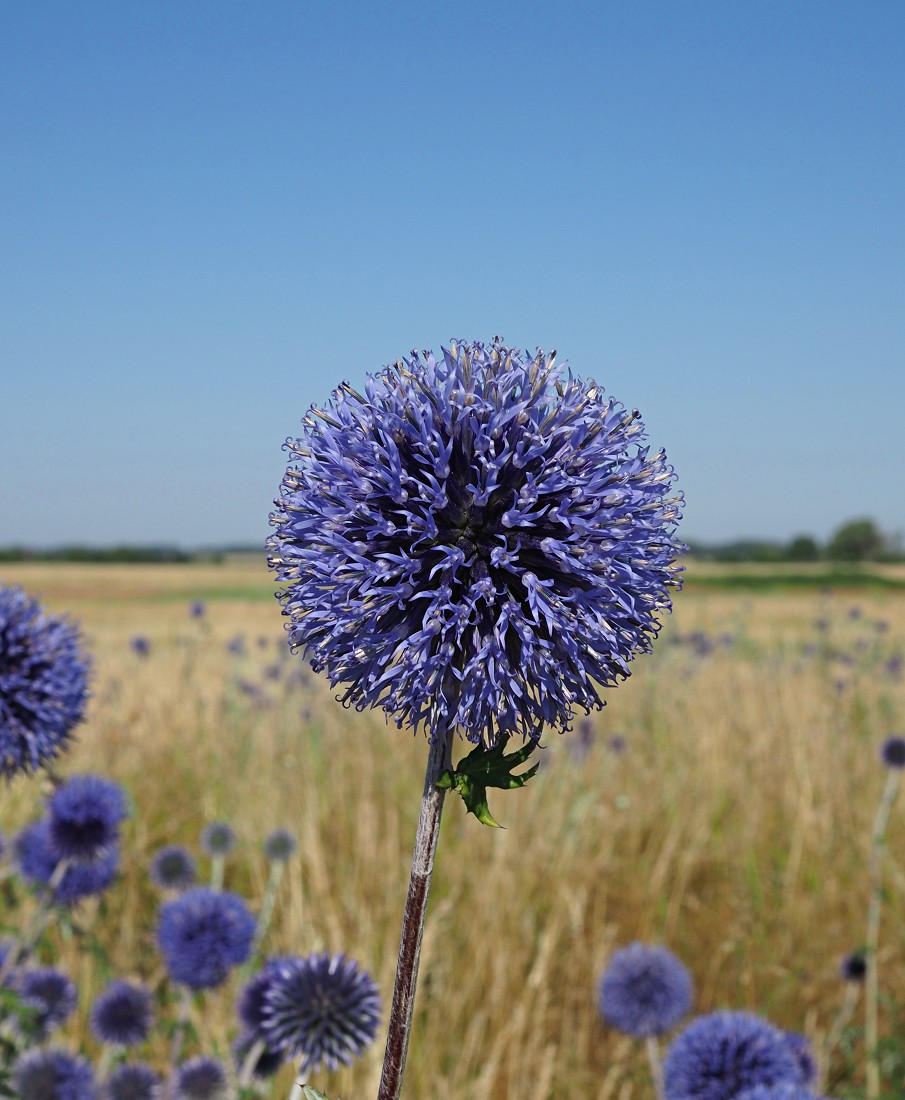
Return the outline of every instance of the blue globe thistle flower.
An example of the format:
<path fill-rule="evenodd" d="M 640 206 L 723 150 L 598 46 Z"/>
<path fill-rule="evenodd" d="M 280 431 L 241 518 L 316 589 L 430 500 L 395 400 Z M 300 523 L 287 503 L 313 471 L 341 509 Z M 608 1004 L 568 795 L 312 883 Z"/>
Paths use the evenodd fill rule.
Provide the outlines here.
<path fill-rule="evenodd" d="M 783 1032 L 784 1040 L 795 1057 L 799 1068 L 799 1083 L 804 1086 L 810 1086 L 817 1081 L 818 1067 L 810 1042 L 807 1037 L 797 1032 Z"/>
<path fill-rule="evenodd" d="M 191 603 L 189 607 L 189 613 L 192 618 L 200 619 L 204 617 L 206 612 L 206 606 L 204 602 L 200 600 L 196 600 Z"/>
<path fill-rule="evenodd" d="M 293 962 L 290 957 L 267 959 L 259 971 L 246 982 L 240 992 L 236 1006 L 238 1018 L 244 1029 L 254 1033 L 255 1037 L 262 1038 L 265 1015 L 265 996 L 280 965 Z"/>
<path fill-rule="evenodd" d="M 277 829 L 270 833 L 263 842 L 263 850 L 266 860 L 275 863 L 286 862 L 294 853 L 297 847 L 297 842 L 292 833 L 284 829 Z"/>
<path fill-rule="evenodd" d="M 59 905 L 72 905 L 84 898 L 102 893 L 112 884 L 119 867 L 119 846 L 111 843 L 98 857 L 72 863 L 64 873 L 54 892 L 53 903 Z M 14 852 L 18 868 L 23 878 L 35 886 L 48 886 L 61 857 L 51 835 L 49 819 L 45 818 L 24 827 L 14 839 Z"/>
<path fill-rule="evenodd" d="M 130 646 L 135 654 L 143 658 L 149 656 L 151 648 L 150 640 L 145 636 L 139 635 L 133 637 L 130 642 Z"/>
<path fill-rule="evenodd" d="M 679 572 L 674 560 L 682 547 L 673 537 L 681 498 L 671 495 L 674 474 L 662 452 L 650 453 L 637 411 L 627 411 L 598 387 L 563 373 L 550 354 L 524 355 L 495 341 L 490 345 L 453 343 L 437 361 L 432 353 L 414 354 L 366 380 L 364 397 L 345 382 L 333 392 L 326 410 L 311 408 L 300 439 L 285 444 L 292 457 L 271 521 L 270 564 L 285 587 L 280 595 L 293 649 L 303 649 L 314 670 L 326 672 L 332 685 L 346 684 L 341 701 L 358 709 L 380 707 L 401 726 L 423 727 L 429 735 L 456 725 L 469 740 L 490 746 L 513 734 L 538 739 L 544 726 L 567 729 L 576 707 L 588 712 L 605 704 L 598 690 L 628 677 L 631 658 L 650 649 Z"/>
<path fill-rule="evenodd" d="M 275 1075 L 284 1063 L 285 1059 L 281 1053 L 273 1051 L 265 1045 L 257 1057 L 252 1068 L 253 1076 L 260 1079 L 266 1079 Z M 259 1041 L 259 1036 L 252 1032 L 246 1031 L 235 1040 L 232 1046 L 233 1060 L 238 1071 L 244 1067 L 245 1062 L 252 1050 Z"/>
<path fill-rule="evenodd" d="M 148 989 L 115 979 L 94 1001 L 90 1017 L 90 1024 L 93 1035 L 101 1042 L 113 1045 L 132 1046 L 145 1042 L 150 1032 L 153 1021 L 151 994 Z"/>
<path fill-rule="evenodd" d="M 820 1100 L 807 1087 L 801 1084 L 786 1082 L 782 1082 L 770 1086 L 764 1085 L 757 1085 L 738 1094 L 736 1100 Z"/>
<path fill-rule="evenodd" d="M 235 849 L 237 842 L 237 837 L 231 826 L 225 822 L 212 822 L 203 829 L 200 840 L 202 849 L 208 857 L 225 856 Z"/>
<path fill-rule="evenodd" d="M 0 591 L 0 777 L 8 779 L 19 773 L 34 771 L 68 747 L 74 727 L 82 720 L 88 696 L 89 661 L 83 652 L 77 628 L 65 619 L 44 614 L 38 603 L 18 587 L 2 587 Z"/>
<path fill-rule="evenodd" d="M 104 1084 L 103 1093 L 104 1100 L 160 1100 L 163 1093 L 161 1076 L 149 1064 L 142 1062 L 122 1063 L 111 1070 Z"/>
<path fill-rule="evenodd" d="M 187 849 L 180 845 L 172 844 L 161 847 L 152 858 L 149 871 L 152 882 L 161 889 L 184 890 L 192 886 L 196 880 L 197 870 L 195 860 Z"/>
<path fill-rule="evenodd" d="M 322 1065 L 331 1070 L 350 1064 L 355 1057 L 360 1056 L 374 1039 L 380 1019 L 380 1000 L 377 986 L 368 973 L 342 954 L 331 956 L 327 952 L 306 957 L 282 960 L 272 969 L 268 986 L 263 992 L 262 1034 L 270 1049 L 289 1058 L 300 1058 L 300 1071 L 315 1070 Z"/>
<path fill-rule="evenodd" d="M 13 1091 L 17 1100 L 96 1100 L 97 1092 L 92 1069 L 87 1061 L 64 1050 L 52 1048 L 32 1051 L 19 1058 L 15 1065 L 12 1076 Z"/>
<path fill-rule="evenodd" d="M 61 856 L 77 860 L 92 859 L 102 854 L 106 848 L 117 841 L 119 836 L 119 825 L 128 815 L 126 800 L 122 790 L 118 784 L 97 775 L 86 774 L 72 777 L 55 791 L 48 803 L 49 832 L 54 845 Z"/>
<path fill-rule="evenodd" d="M 881 751 L 881 756 L 883 764 L 887 767 L 893 769 L 901 769 L 905 768 L 905 737 L 894 735 L 886 739 L 883 744 Z"/>
<path fill-rule="evenodd" d="M 840 975 L 844 981 L 861 984 L 866 980 L 867 964 L 865 955 L 861 950 L 847 954 L 840 962 Z"/>
<path fill-rule="evenodd" d="M 797 1059 L 780 1030 L 754 1014 L 738 1011 L 718 1011 L 695 1019 L 671 1044 L 663 1062 L 665 1100 L 732 1100 L 745 1090 L 758 1085 L 771 1086 L 782 1083 L 801 1084 L 801 1073 Z"/>
<path fill-rule="evenodd" d="M 228 1081 L 223 1065 L 215 1059 L 205 1056 L 196 1056 L 183 1063 L 176 1071 L 174 1090 L 175 1100 L 220 1100 L 228 1095 Z"/>
<path fill-rule="evenodd" d="M 198 886 L 162 906 L 157 932 L 157 938 L 170 978 L 195 990 L 215 988 L 225 981 L 231 969 L 244 963 L 249 956 L 257 922 L 243 900 L 233 893 Z"/>
<path fill-rule="evenodd" d="M 52 967 L 36 967 L 22 972 L 16 979 L 15 985 L 24 1004 L 35 1010 L 34 1028 L 36 1037 L 42 1041 L 57 1027 L 67 1020 L 75 1009 L 78 997 L 76 985 L 69 976 Z"/>
<path fill-rule="evenodd" d="M 599 986 L 599 1009 L 606 1022 L 618 1030 L 636 1037 L 660 1035 L 674 1027 L 691 1009 L 694 995 L 694 985 L 690 973 L 674 954 L 663 946 L 650 946 L 635 942 L 613 953 Z"/>

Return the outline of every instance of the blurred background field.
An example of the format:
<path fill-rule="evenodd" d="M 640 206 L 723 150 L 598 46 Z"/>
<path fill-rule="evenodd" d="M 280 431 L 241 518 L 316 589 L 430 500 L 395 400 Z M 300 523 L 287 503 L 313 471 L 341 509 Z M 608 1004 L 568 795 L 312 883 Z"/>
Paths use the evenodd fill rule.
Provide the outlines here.
<path fill-rule="evenodd" d="M 652 656 L 638 658 L 632 678 L 608 694 L 608 706 L 564 736 L 544 737 L 540 773 L 522 792 L 497 792 L 490 807 L 506 830 L 490 830 L 467 817 L 459 799 L 447 801 L 431 900 L 406 1087 L 407 1096 L 478 1100 L 576 1096 L 625 1100 L 650 1094 L 642 1050 L 603 1026 L 595 1009 L 596 982 L 611 950 L 635 939 L 668 944 L 689 967 L 697 983 L 696 1011 L 727 1007 L 755 1009 L 785 1028 L 803 1031 L 819 1046 L 843 999 L 838 960 L 862 943 L 867 905 L 866 864 L 870 826 L 884 780 L 877 752 L 886 735 L 905 732 L 905 570 L 898 565 L 843 576 L 824 567 L 692 565 Z M 4 564 L 2 582 L 21 584 L 55 612 L 69 612 L 82 626 L 95 666 L 90 714 L 60 773 L 100 772 L 125 784 L 136 809 L 125 831 L 123 877 L 106 898 L 77 912 L 76 924 L 96 928 L 109 956 L 84 951 L 78 935 L 62 943 L 62 965 L 78 975 L 84 1004 L 103 986 L 110 969 L 157 983 L 164 974 L 152 940 L 158 897 L 147 877 L 149 858 L 163 843 L 182 842 L 197 853 L 200 831 L 210 820 L 229 820 L 242 841 L 226 865 L 226 885 L 258 904 L 268 874 L 259 843 L 275 827 L 291 829 L 301 845 L 286 874 L 269 945 L 271 953 L 347 952 L 373 972 L 388 1005 L 426 751 L 424 740 L 386 724 L 381 714 L 346 712 L 326 683 L 286 649 L 274 586 L 260 557 L 235 556 L 218 565 Z M 881 989 L 905 989 L 905 810 L 897 806 L 891 825 L 880 957 Z M 194 1023 L 206 1051 L 223 1050 L 235 1032 L 233 984 L 196 1002 Z M 358 1066 L 311 1083 L 348 1099 L 376 1092 L 383 1037 Z M 2 827 L 8 834 L 36 815 L 41 780 L 18 779 L 3 791 Z M 829 1079 L 837 1094 L 848 1082 L 838 1059 Z M 271 1094 L 285 1097 L 292 1078 L 287 1069 Z M 70 1038 L 86 1030 L 84 1013 L 68 1025 Z M 204 615 L 192 617 L 191 602 L 204 601 Z"/>

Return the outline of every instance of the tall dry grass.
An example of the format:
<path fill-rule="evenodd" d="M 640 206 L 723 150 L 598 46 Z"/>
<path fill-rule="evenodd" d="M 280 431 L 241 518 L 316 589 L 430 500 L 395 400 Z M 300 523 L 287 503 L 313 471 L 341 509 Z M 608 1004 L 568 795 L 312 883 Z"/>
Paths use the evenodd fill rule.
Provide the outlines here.
<path fill-rule="evenodd" d="M 876 750 L 886 735 L 905 728 L 905 685 L 884 667 L 885 656 L 905 648 L 905 598 L 898 595 L 724 595 L 691 587 L 680 595 L 657 646 L 593 719 L 594 739 L 582 758 L 577 734 L 544 739 L 542 771 L 523 791 L 497 793 L 490 805 L 505 831 L 486 829 L 448 799 L 431 898 L 405 1090 L 407 1097 L 492 1100 L 573 1096 L 623 1100 L 650 1095 L 642 1051 L 603 1026 L 595 1008 L 596 982 L 612 948 L 635 939 L 667 943 L 696 976 L 698 1011 L 724 1006 L 753 1009 L 820 1042 L 841 1000 L 837 961 L 863 939 L 867 900 L 866 861 L 870 823 L 884 780 Z M 5 566 L 3 574 L 81 621 L 97 666 L 91 714 L 61 772 L 99 771 L 126 784 L 136 808 L 125 834 L 123 876 L 96 913 L 87 907 L 79 922 L 95 921 L 117 971 L 158 982 L 164 974 L 152 943 L 157 897 L 146 876 L 150 856 L 164 842 L 182 842 L 195 849 L 204 823 L 228 819 L 243 841 L 227 864 L 226 886 L 259 900 L 268 874 L 259 842 L 275 826 L 293 829 L 301 844 L 286 876 L 269 948 L 272 952 L 345 951 L 372 970 L 388 1002 L 426 751 L 424 742 L 368 713 L 346 712 L 319 678 L 287 690 L 284 672 L 301 664 L 285 655 L 279 610 L 260 564 L 229 563 L 220 567 Z M 881 982 L 890 992 L 904 989 L 905 807 L 899 806 L 890 828 L 889 895 L 881 937 Z M 194 1023 L 207 1050 L 224 1049 L 233 1031 L 233 986 L 197 1001 Z M 375 1095 L 382 1052 L 381 1040 L 357 1067 L 313 1081 L 332 1096 Z M 103 965 L 76 940 L 62 943 L 63 963 L 79 975 L 84 1005 L 106 980 Z M 3 827 L 10 831 L 34 814 L 38 782 L 18 779 L 4 794 Z M 705 655 L 677 641 L 695 630 L 733 638 Z M 236 678 L 261 684 L 271 703 L 263 707 L 237 687 Z M 152 644 L 146 660 L 131 651 L 128 639 L 141 632 Z M 187 615 L 191 598 L 208 598 L 201 625 Z M 242 632 L 247 656 L 230 655 L 225 643 Z M 272 1096 L 286 1096 L 292 1075 L 286 1070 L 274 1084 Z M 281 680 L 263 680 L 263 667 L 283 661 Z M 70 1038 L 86 1028 L 85 1011 L 70 1026 Z M 626 738 L 623 754 L 609 746 L 616 734 Z M 829 632 L 815 630 L 816 618 L 829 619 Z"/>

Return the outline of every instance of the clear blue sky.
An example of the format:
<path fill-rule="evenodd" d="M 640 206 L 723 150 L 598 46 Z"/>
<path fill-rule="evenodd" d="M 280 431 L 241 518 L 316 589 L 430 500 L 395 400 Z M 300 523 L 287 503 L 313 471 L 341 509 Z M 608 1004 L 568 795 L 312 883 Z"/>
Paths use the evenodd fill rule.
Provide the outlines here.
<path fill-rule="evenodd" d="M 905 530 L 905 7 L 901 0 L 542 2 L 305 2 L 32 0 L 0 4 L 0 543 L 169 542 L 190 545 L 261 541 L 283 470 L 282 442 L 343 377 L 354 383 L 411 349 L 501 333 L 511 345 L 551 348 L 645 418 L 654 445 L 665 446 L 687 498 L 684 536 L 707 540 L 828 534 L 843 520 L 869 514 L 887 531 Z"/>

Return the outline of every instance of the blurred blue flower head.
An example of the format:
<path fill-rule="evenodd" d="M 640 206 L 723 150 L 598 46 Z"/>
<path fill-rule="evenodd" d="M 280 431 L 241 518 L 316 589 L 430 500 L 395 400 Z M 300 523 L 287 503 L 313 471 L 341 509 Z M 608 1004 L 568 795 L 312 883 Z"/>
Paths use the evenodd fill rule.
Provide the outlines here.
<path fill-rule="evenodd" d="M 222 1064 L 214 1058 L 201 1055 L 192 1058 L 182 1064 L 176 1072 L 173 1093 L 176 1100 L 225 1100 L 229 1093 L 229 1086 L 225 1070 Z"/>
<path fill-rule="evenodd" d="M 606 1022 L 618 1030 L 636 1037 L 660 1035 L 674 1027 L 691 1009 L 694 995 L 694 985 L 690 973 L 674 954 L 664 947 L 634 943 L 613 953 L 599 985 L 599 1009 Z"/>
<path fill-rule="evenodd" d="M 82 649 L 77 629 L 65 619 L 46 615 L 35 600 L 18 587 L 0 587 L 0 778 L 8 779 L 17 774 L 35 770 L 67 748 L 74 727 L 82 720 L 87 700 L 89 663 Z"/>
<path fill-rule="evenodd" d="M 663 1061 L 665 1100 L 734 1100 L 740 1092 L 757 1086 L 770 1087 L 785 1083 L 800 1085 L 804 1084 L 801 1066 L 783 1032 L 754 1014 L 740 1011 L 717 1011 L 694 1020 L 671 1044 Z"/>
<path fill-rule="evenodd" d="M 229 892 L 197 887 L 164 904 L 161 909 L 157 932 L 157 940 L 168 972 L 172 980 L 195 990 L 215 988 L 225 981 L 231 969 L 244 963 L 249 956 L 256 923 L 242 898 Z"/>
<path fill-rule="evenodd" d="M 190 852 L 183 845 L 172 844 L 164 846 L 157 850 L 152 858 L 149 872 L 152 882 L 161 889 L 183 890 L 193 885 L 196 879 L 196 863 Z"/>
<path fill-rule="evenodd" d="M 16 1062 L 12 1077 L 13 1095 L 19 1100 L 96 1100 L 97 1090 L 92 1069 L 87 1060 L 62 1049 L 50 1048 L 27 1052 Z"/>
<path fill-rule="evenodd" d="M 73 905 L 84 898 L 100 894 L 112 884 L 119 867 L 119 846 L 115 843 L 109 845 L 94 858 L 75 861 L 68 866 L 55 888 L 53 902 L 58 905 Z M 38 887 L 47 887 L 62 857 L 51 836 L 49 818 L 43 818 L 24 827 L 14 840 L 14 857 L 19 870 L 25 880 Z"/>
<path fill-rule="evenodd" d="M 118 784 L 97 775 L 85 774 L 72 777 L 54 792 L 48 804 L 50 837 L 61 856 L 78 860 L 96 858 L 119 839 L 119 823 L 127 817 L 126 797 Z"/>
<path fill-rule="evenodd" d="M 77 1005 L 77 990 L 73 980 L 55 968 L 47 966 L 27 969 L 16 978 L 16 987 L 24 1002 L 35 1011 L 34 1027 L 37 1039 L 43 1040 L 72 1014 Z"/>
<path fill-rule="evenodd" d="M 150 991 L 145 987 L 133 985 L 122 980 L 115 980 L 95 999 L 90 1016 L 90 1025 L 93 1033 L 100 1042 L 121 1046 L 132 1046 L 144 1042 L 150 1032 L 153 1021 Z"/>
<path fill-rule="evenodd" d="M 238 839 L 234 830 L 227 822 L 218 821 L 210 823 L 203 828 L 200 840 L 202 849 L 208 857 L 224 857 L 233 851 L 237 844 Z"/>
<path fill-rule="evenodd" d="M 111 1070 L 104 1083 L 104 1100 L 159 1100 L 162 1096 L 162 1079 L 155 1069 L 143 1061 L 132 1063 L 120 1063 Z"/>
<path fill-rule="evenodd" d="M 286 443 L 292 457 L 271 522 L 270 563 L 280 581 L 290 643 L 335 684 L 347 685 L 341 701 L 357 708 L 380 707 L 396 721 L 434 733 L 454 725 L 470 740 L 491 745 L 513 733 L 537 739 L 546 725 L 566 730 L 576 710 L 602 707 L 600 690 L 628 676 L 630 659 L 650 648 L 680 574 L 675 560 L 683 546 L 673 537 L 682 499 L 673 493 L 674 473 L 663 452 L 650 452 L 639 416 L 555 364 L 555 353 L 522 354 L 494 340 L 490 345 L 454 343 L 439 356 L 416 353 L 366 380 L 364 396 L 343 382 L 323 410 L 311 407 L 300 439 Z"/>

